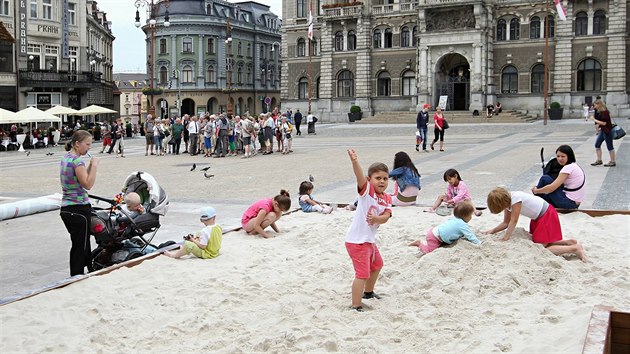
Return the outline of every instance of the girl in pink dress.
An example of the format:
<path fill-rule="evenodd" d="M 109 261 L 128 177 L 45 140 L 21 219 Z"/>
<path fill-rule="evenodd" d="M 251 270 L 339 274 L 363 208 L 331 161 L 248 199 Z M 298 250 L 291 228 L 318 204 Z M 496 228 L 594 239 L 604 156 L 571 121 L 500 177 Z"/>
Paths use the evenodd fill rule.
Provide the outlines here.
<path fill-rule="evenodd" d="M 275 196 L 274 198 L 262 199 L 253 204 L 246 210 L 241 219 L 242 227 L 248 234 L 259 234 L 266 239 L 271 237 L 264 229 L 270 226 L 276 233 L 280 232 L 275 223 L 282 215 L 282 213 L 288 211 L 291 206 L 291 200 L 288 191 L 284 190 L 281 190 L 279 195 Z"/>
<path fill-rule="evenodd" d="M 467 185 L 463 182 L 459 173 L 454 169 L 449 169 L 443 174 L 444 181 L 448 183 L 446 193 L 439 196 L 432 207 L 424 211 L 429 212 L 434 212 L 442 203 L 446 203 L 448 207 L 453 207 L 463 201 L 470 201 L 472 204 L 472 199 Z M 475 210 L 475 216 L 481 216 L 481 211 Z"/>

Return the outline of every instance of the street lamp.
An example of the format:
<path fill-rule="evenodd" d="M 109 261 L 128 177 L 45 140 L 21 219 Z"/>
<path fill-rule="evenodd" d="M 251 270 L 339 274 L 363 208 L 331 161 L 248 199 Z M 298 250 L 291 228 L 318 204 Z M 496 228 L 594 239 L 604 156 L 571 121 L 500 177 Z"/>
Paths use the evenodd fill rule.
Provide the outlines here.
<path fill-rule="evenodd" d="M 165 11 L 163 25 L 165 27 L 169 27 L 170 25 L 168 9 L 169 5 L 169 0 L 135 0 L 134 4 L 137 8 L 135 16 L 135 27 L 140 28 L 141 26 L 139 8 L 141 7 L 147 6 L 147 11 L 149 19 L 148 26 L 150 46 L 149 55 L 150 93 L 150 105 L 148 113 L 155 117 L 154 97 L 153 93 L 155 88 L 154 81 L 154 61 L 155 33 L 157 25 L 157 20 L 156 20 L 158 5 L 163 2 L 166 9 Z"/>
<path fill-rule="evenodd" d="M 230 20 L 228 16 L 226 26 L 226 38 L 225 42 L 226 46 L 226 72 L 227 80 L 226 89 L 228 96 L 227 104 L 226 106 L 228 115 L 233 115 L 233 106 L 231 97 L 232 85 L 232 61 L 231 57 L 232 51 L 232 41 Z"/>

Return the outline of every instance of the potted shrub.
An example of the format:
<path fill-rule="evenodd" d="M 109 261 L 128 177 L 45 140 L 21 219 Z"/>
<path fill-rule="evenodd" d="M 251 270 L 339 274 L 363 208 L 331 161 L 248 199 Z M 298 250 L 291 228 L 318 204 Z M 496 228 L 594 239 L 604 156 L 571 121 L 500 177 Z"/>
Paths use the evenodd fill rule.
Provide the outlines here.
<path fill-rule="evenodd" d="M 562 108 L 560 103 L 555 101 L 551 103 L 549 107 L 548 112 L 549 119 L 554 120 L 558 120 L 562 119 L 563 113 L 563 108 Z"/>
<path fill-rule="evenodd" d="M 362 114 L 361 107 L 356 105 L 352 105 L 348 114 L 349 121 L 352 122 L 353 122 L 362 118 Z"/>

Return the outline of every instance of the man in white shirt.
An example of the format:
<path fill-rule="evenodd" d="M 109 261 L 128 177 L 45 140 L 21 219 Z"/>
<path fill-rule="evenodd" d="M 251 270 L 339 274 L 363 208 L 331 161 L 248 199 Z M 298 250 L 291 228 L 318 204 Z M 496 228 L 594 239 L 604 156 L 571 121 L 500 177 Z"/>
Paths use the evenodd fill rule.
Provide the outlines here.
<path fill-rule="evenodd" d="M 190 145 L 189 143 L 190 151 L 190 155 L 194 156 L 198 154 L 197 150 L 198 148 L 198 135 L 200 131 L 200 127 L 198 122 L 198 118 L 195 116 L 193 116 L 187 128 L 189 135 Z"/>

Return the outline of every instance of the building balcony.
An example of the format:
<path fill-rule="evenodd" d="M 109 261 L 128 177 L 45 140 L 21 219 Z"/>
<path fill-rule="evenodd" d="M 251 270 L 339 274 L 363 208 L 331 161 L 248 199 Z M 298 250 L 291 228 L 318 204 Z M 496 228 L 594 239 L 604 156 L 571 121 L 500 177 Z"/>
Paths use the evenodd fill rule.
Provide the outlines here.
<path fill-rule="evenodd" d="M 372 15 L 386 15 L 404 13 L 412 13 L 417 11 L 417 5 L 415 1 L 409 0 L 403 0 L 399 3 L 378 5 L 372 5 Z"/>
<path fill-rule="evenodd" d="M 327 5 L 322 6 L 323 12 L 323 17 L 328 20 L 337 19 L 350 18 L 354 18 L 358 16 L 362 13 L 363 5 L 356 2 L 354 3 Z"/>
<path fill-rule="evenodd" d="M 423 7 L 430 6 L 450 6 L 455 5 L 472 4 L 477 2 L 474 0 L 418 0 L 418 4 L 413 6 L 419 6 Z M 496 0 L 497 3 L 514 2 L 523 2 L 520 0 Z"/>
<path fill-rule="evenodd" d="M 60 88 L 70 87 L 75 88 L 95 88 L 100 86 L 103 82 L 100 72 L 78 72 L 42 70 L 32 71 L 25 69 L 20 69 L 19 74 L 20 86 L 27 87 Z"/>

